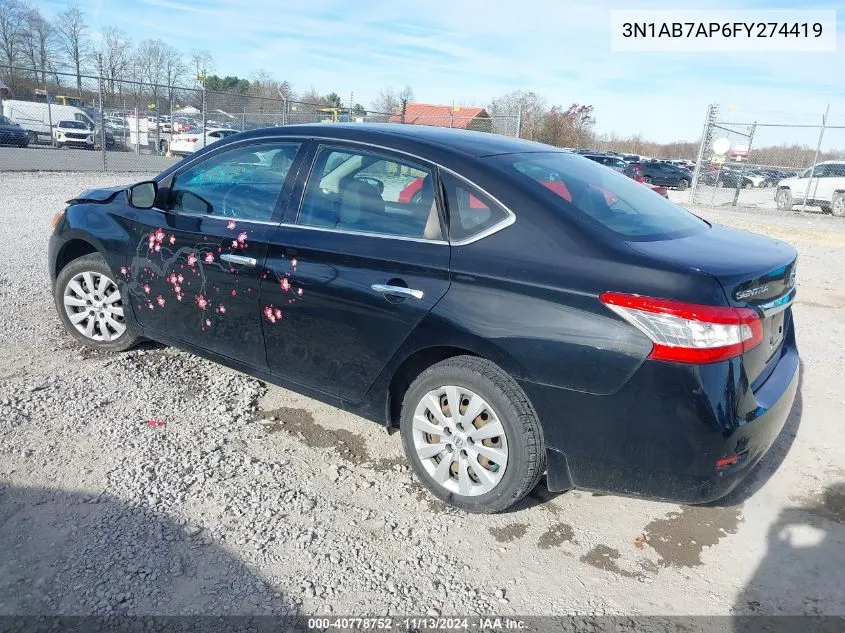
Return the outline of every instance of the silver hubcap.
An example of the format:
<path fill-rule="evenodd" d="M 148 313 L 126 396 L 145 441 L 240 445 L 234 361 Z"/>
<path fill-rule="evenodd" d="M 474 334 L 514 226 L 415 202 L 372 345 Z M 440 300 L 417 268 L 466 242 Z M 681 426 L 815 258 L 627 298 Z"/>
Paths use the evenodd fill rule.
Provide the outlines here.
<path fill-rule="evenodd" d="M 450 385 L 434 389 L 424 396 L 416 408 L 413 421 L 413 445 L 423 466 L 436 483 L 451 493 L 463 496 L 478 496 L 489 492 L 495 488 L 502 479 L 508 463 L 508 445 L 503 425 L 490 405 L 480 396 L 465 388 Z"/>
<path fill-rule="evenodd" d="M 126 328 L 122 303 L 119 291 L 114 281 L 98 272 L 86 271 L 75 276 L 69 281 L 64 290 L 63 303 L 68 317 L 75 328 L 86 337 L 94 341 L 109 342 L 117 339 L 124 334 Z"/>

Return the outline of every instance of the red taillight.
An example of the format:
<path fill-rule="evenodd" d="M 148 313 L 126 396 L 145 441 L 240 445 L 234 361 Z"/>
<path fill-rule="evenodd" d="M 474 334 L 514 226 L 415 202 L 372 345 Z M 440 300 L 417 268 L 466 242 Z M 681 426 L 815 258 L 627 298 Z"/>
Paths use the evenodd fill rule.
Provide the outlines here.
<path fill-rule="evenodd" d="M 651 339 L 654 347 L 648 358 L 658 360 L 700 364 L 716 362 L 736 357 L 757 346 L 762 340 L 762 322 L 754 309 L 710 306 L 613 292 L 601 293 L 600 301 Z"/>
<path fill-rule="evenodd" d="M 641 176 L 637 176 L 633 178 L 635 179 L 634 180 L 639 183 L 643 183 L 645 182 L 643 177 Z"/>

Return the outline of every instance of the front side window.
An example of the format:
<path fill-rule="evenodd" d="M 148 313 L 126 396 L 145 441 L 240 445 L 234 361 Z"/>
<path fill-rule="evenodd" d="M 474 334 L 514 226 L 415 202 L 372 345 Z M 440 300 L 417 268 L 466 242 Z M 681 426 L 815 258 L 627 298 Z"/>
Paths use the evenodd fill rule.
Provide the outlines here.
<path fill-rule="evenodd" d="M 429 168 L 391 156 L 355 150 L 324 147 L 317 154 L 301 209 L 297 221 L 300 225 L 389 236 L 435 240 L 443 239 L 435 194 L 434 175 Z"/>
<path fill-rule="evenodd" d="M 177 213 L 185 213 L 227 217 L 246 220 L 268 221 L 272 218 L 276 204 L 299 148 L 299 143 L 265 143 L 245 146 L 214 155 L 178 174 L 171 184 L 169 198 L 169 209 Z"/>
<path fill-rule="evenodd" d="M 504 155 L 487 159 L 527 186 L 534 188 L 563 214 L 569 215 L 578 220 L 596 224 L 630 240 L 654 240 L 685 236 L 707 229 L 709 225 L 691 213 L 649 190 L 649 188 L 618 172 L 602 168 L 594 164 L 563 152 Z"/>

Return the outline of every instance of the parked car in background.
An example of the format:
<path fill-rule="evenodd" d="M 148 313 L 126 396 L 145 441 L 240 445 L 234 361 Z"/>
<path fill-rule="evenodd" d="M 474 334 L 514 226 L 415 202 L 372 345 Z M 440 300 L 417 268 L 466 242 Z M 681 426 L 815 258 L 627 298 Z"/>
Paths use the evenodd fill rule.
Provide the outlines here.
<path fill-rule="evenodd" d="M 165 133 L 172 133 L 172 120 L 171 116 L 167 115 L 161 115 L 158 120 L 159 129 Z"/>
<path fill-rule="evenodd" d="M 29 137 L 26 130 L 16 123 L 4 116 L 0 116 L 0 145 L 10 145 L 24 148 L 28 146 L 29 142 Z"/>
<path fill-rule="evenodd" d="M 727 494 L 751 471 L 776 440 L 791 410 L 800 376 L 792 309 L 797 253 L 790 245 L 748 232 L 710 224 L 616 172 L 547 145 L 485 133 L 423 126 L 357 124 L 283 126 L 238 134 L 198 151 L 193 160 L 178 162 L 150 182 L 81 192 L 55 219 L 47 256 L 55 303 L 62 325 L 78 342 L 106 353 L 129 349 L 144 337 L 179 347 L 398 429 L 411 470 L 438 499 L 469 512 L 499 512 L 515 504 L 542 480 L 553 491 L 585 489 L 703 504 Z M 417 202 L 399 202 L 399 191 L 419 177 L 424 181 Z"/>
<path fill-rule="evenodd" d="M 714 165 L 709 169 L 703 170 L 699 176 L 699 181 L 703 184 L 713 186 L 717 188 L 749 189 L 755 187 L 754 182 L 748 174 L 747 176 L 741 168 L 725 165 L 720 168 L 718 165 Z"/>
<path fill-rule="evenodd" d="M 584 157 L 598 163 L 611 168 L 621 173 L 624 173 L 627 165 L 622 159 L 615 155 L 595 154 L 583 154 Z"/>
<path fill-rule="evenodd" d="M 823 212 L 832 214 L 839 217 L 845 216 L 845 161 L 834 160 L 822 162 L 794 177 L 781 180 L 778 184 L 775 196 L 778 208 L 783 211 L 791 211 L 794 205 L 804 203 L 805 199 L 808 205 L 820 207 Z"/>
<path fill-rule="evenodd" d="M 669 163 L 653 160 L 641 162 L 642 169 L 642 175 L 644 182 L 658 185 L 662 185 L 681 190 L 686 190 L 692 182 L 692 173 L 688 170 Z"/>
<path fill-rule="evenodd" d="M 54 128 L 58 121 L 71 120 L 83 123 L 92 128 L 94 127 L 94 122 L 82 108 L 52 103 L 46 103 L 3 99 L 4 116 L 26 129 L 31 145 L 40 141 L 51 142 L 55 137 Z"/>
<path fill-rule="evenodd" d="M 66 147 L 74 147 L 88 149 L 94 149 L 95 143 L 94 126 L 75 120 L 60 120 L 53 131 L 55 145 L 59 148 Z"/>
<path fill-rule="evenodd" d="M 175 155 L 188 155 L 213 143 L 227 137 L 238 133 L 237 130 L 222 128 L 207 128 L 204 137 L 201 129 L 196 129 L 173 135 L 170 142 L 169 151 Z"/>

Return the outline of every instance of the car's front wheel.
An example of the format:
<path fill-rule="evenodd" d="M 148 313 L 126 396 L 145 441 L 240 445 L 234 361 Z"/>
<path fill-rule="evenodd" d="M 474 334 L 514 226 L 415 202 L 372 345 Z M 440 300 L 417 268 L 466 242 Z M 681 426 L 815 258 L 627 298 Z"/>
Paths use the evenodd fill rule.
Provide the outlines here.
<path fill-rule="evenodd" d="M 442 361 L 427 369 L 412 383 L 404 397 L 400 427 L 405 453 L 416 475 L 433 494 L 445 502 L 469 512 L 488 513 L 501 511 L 519 501 L 536 486 L 544 471 L 545 451 L 542 431 L 535 413 L 523 391 L 509 375 L 490 361 L 472 356 L 459 356 Z"/>
<path fill-rule="evenodd" d="M 839 217 L 845 217 L 845 193 L 839 192 L 834 194 L 832 198 L 830 207 L 830 211 L 834 216 Z"/>
<path fill-rule="evenodd" d="M 58 273 L 54 289 L 54 298 L 61 321 L 70 334 L 84 345 L 103 351 L 123 351 L 135 345 L 139 339 L 131 325 L 128 306 L 124 306 L 117 283 L 104 258 L 98 252 L 73 260 Z"/>

